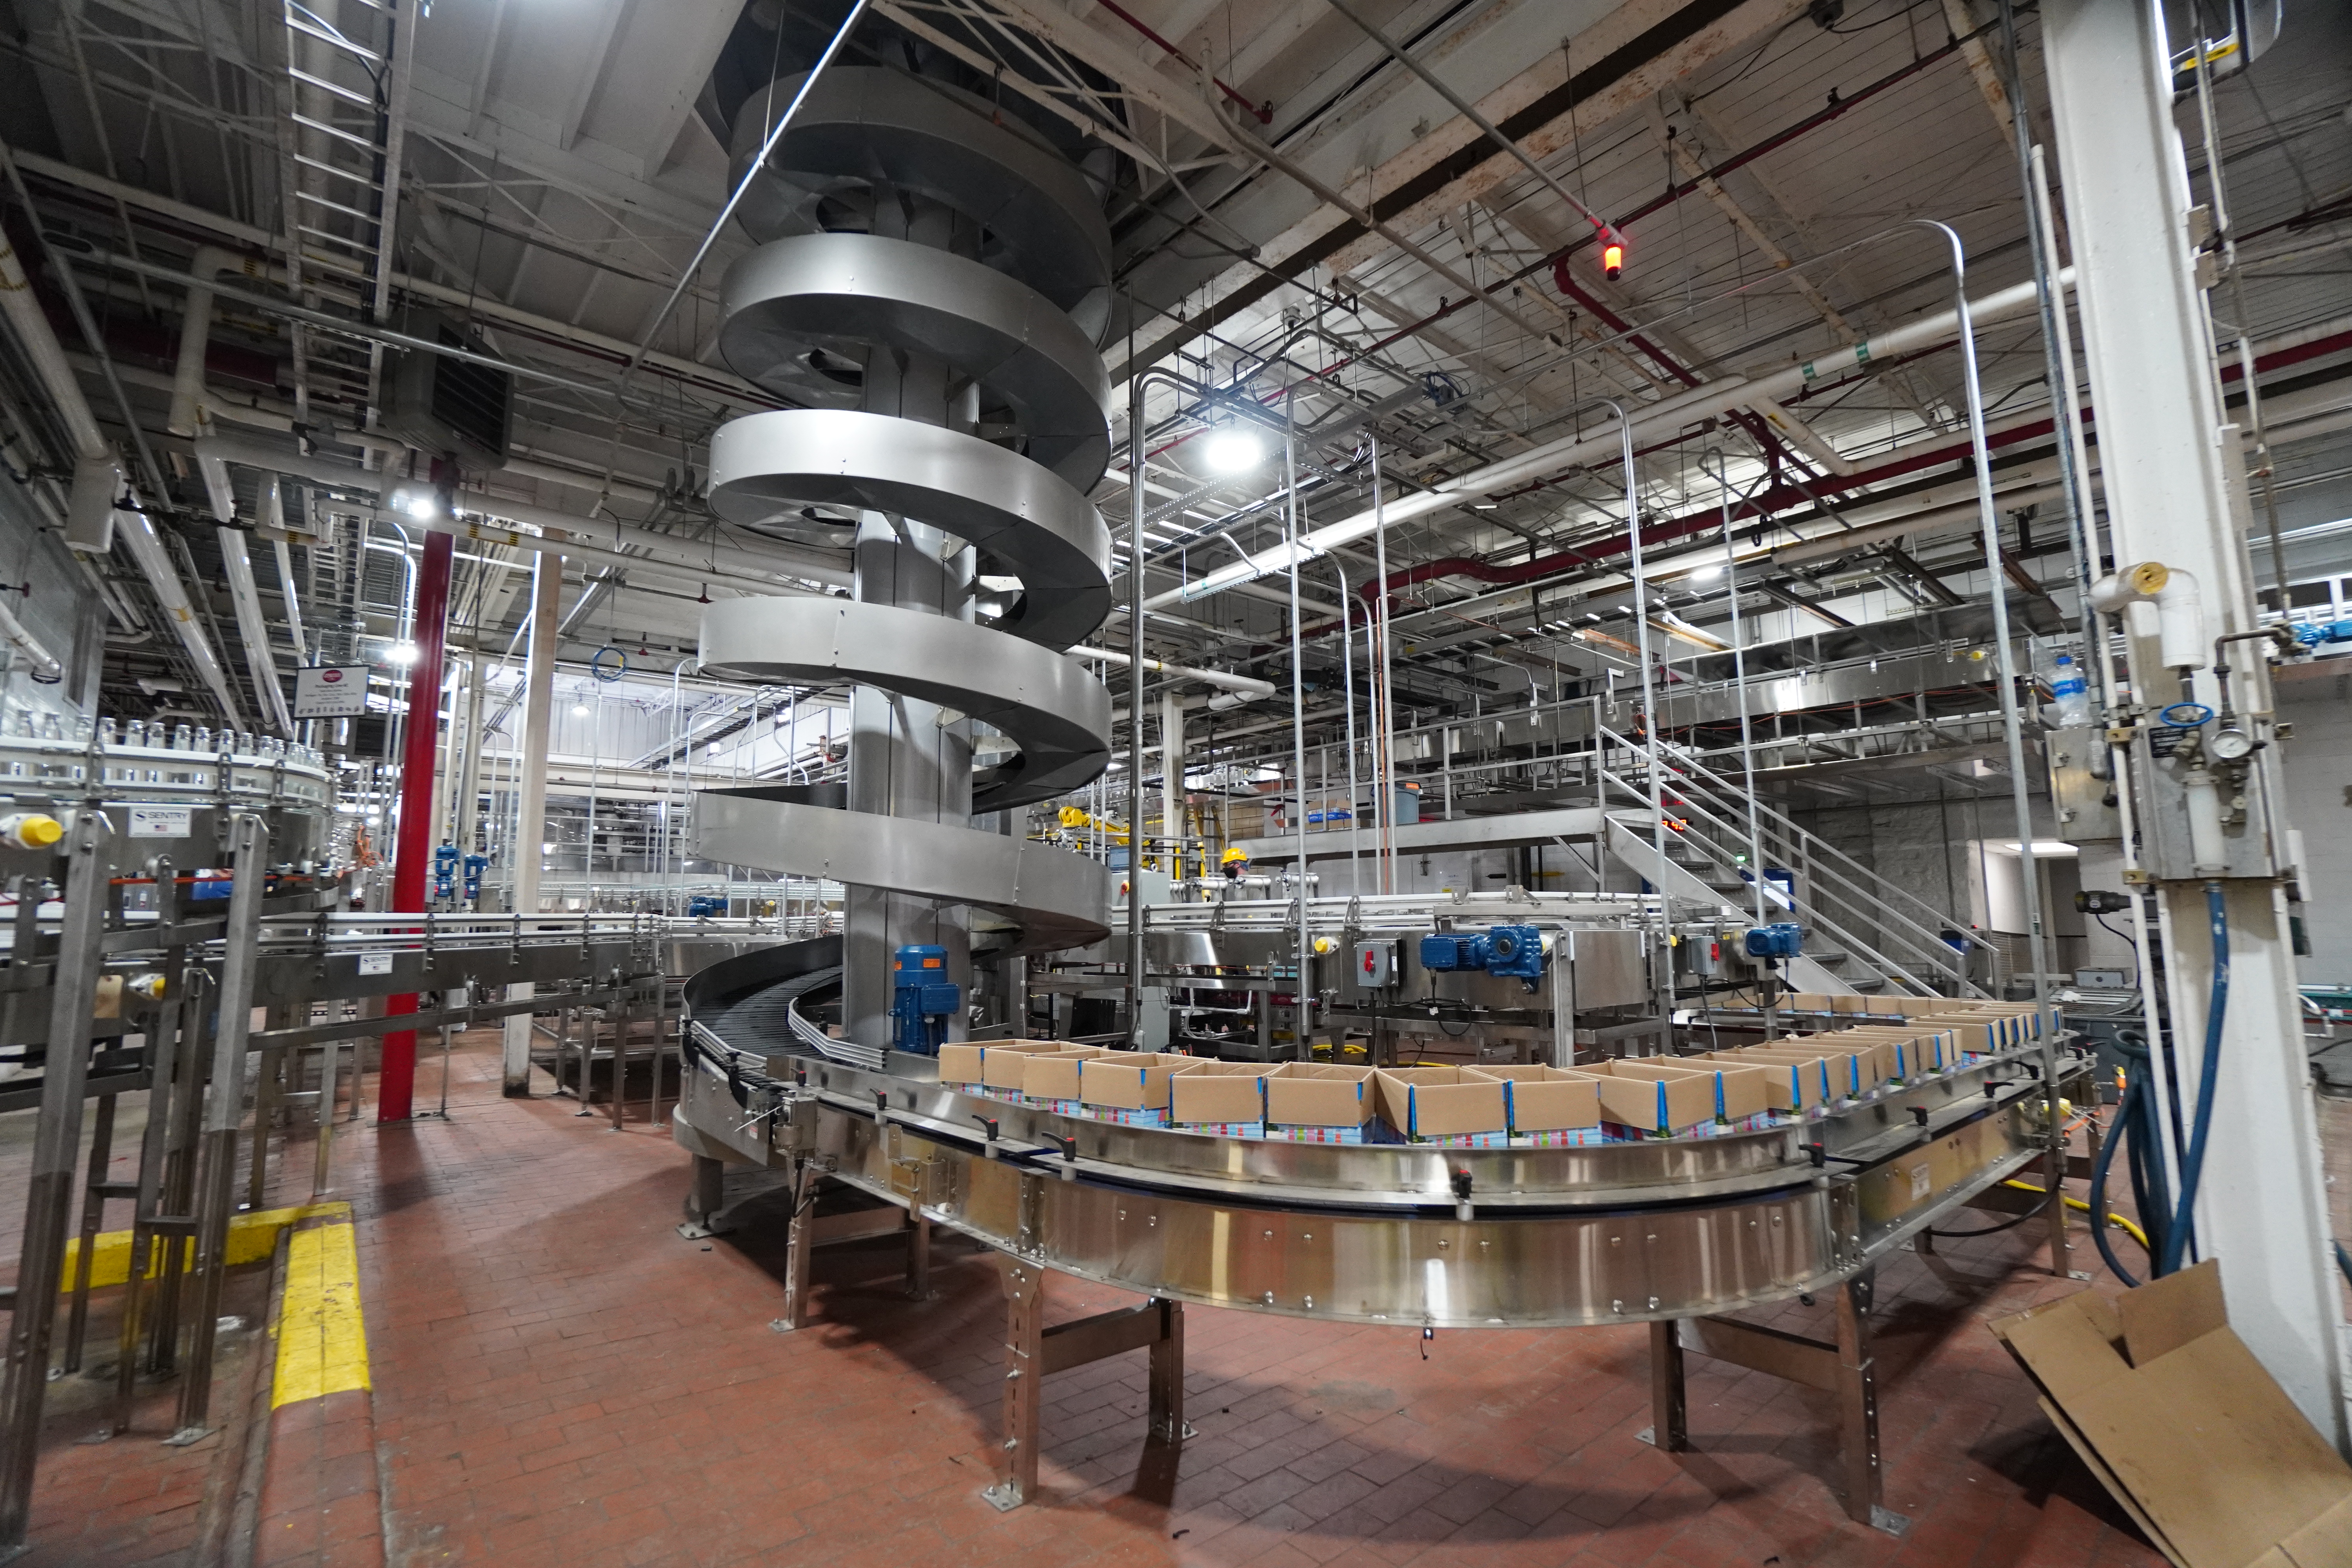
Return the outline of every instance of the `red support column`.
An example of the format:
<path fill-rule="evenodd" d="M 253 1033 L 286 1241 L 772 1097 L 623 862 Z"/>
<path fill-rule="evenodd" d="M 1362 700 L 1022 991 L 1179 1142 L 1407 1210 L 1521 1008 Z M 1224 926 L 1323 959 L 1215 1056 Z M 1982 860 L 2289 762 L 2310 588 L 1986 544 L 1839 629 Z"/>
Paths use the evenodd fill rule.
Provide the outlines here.
<path fill-rule="evenodd" d="M 424 911 L 433 846 L 431 817 L 439 737 L 438 712 L 444 675 L 446 614 L 454 544 L 450 534 L 428 531 L 425 539 L 413 623 L 416 657 L 409 668 L 391 911 Z M 412 1114 L 417 1037 L 412 1030 L 384 1036 L 379 1087 L 378 1122 L 406 1121 Z M 387 998 L 386 1015 L 415 1014 L 418 996 L 411 993 Z"/>

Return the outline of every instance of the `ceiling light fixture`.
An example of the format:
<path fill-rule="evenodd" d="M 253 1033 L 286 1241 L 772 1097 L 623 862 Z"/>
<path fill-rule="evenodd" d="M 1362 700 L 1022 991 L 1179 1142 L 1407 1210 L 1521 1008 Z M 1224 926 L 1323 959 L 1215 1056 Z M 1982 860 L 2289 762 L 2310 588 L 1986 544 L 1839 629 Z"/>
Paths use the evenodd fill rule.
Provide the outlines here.
<path fill-rule="evenodd" d="M 1713 563 L 1699 567 L 1692 574 L 1692 580 L 1698 582 L 1711 582 L 1722 574 L 1724 568 L 1721 563 Z"/>
<path fill-rule="evenodd" d="M 1265 458 L 1265 449 L 1254 432 L 1229 426 L 1217 429 L 1209 436 L 1203 447 L 1203 458 L 1210 468 L 1219 473 L 1238 474 L 1255 468 Z"/>
<path fill-rule="evenodd" d="M 406 668 L 415 664 L 419 657 L 419 648 L 412 642 L 404 641 L 393 645 L 387 648 L 384 657 L 387 663 L 399 668 Z"/>

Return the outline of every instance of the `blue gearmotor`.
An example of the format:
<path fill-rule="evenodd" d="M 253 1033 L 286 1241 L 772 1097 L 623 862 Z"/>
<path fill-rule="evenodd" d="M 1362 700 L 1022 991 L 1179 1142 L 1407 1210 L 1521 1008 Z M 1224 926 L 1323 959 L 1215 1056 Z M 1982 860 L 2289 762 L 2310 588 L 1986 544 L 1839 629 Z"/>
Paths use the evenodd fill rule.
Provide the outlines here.
<path fill-rule="evenodd" d="M 948 1019 L 962 1009 L 961 985 L 945 979 L 946 950 L 941 946 L 911 944 L 897 949 L 893 970 L 893 1047 L 903 1052 L 935 1056 L 945 1037 Z"/>

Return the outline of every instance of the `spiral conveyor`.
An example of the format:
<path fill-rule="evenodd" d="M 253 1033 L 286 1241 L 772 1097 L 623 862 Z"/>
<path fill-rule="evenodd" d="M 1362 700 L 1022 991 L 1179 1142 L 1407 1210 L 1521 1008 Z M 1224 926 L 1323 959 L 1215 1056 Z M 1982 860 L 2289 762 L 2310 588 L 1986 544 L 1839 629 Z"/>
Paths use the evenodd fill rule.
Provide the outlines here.
<path fill-rule="evenodd" d="M 1108 317 L 1111 252 L 1108 229 L 1088 177 L 1038 133 L 950 83 L 886 68 L 840 65 L 819 78 L 749 187 L 740 215 L 760 243 L 724 280 L 719 349 L 739 374 L 805 406 L 736 418 L 713 438 L 709 493 L 712 509 L 730 523 L 821 543 L 852 536 L 853 595 L 751 598 L 713 605 L 702 622 L 702 665 L 721 677 L 852 688 L 847 809 L 773 789 L 703 794 L 696 816 L 703 858 L 845 883 L 843 1033 L 868 1048 L 887 1043 L 889 953 L 909 942 L 946 947 L 950 977 L 970 985 L 973 910 L 1004 922 L 986 937 L 994 951 L 1030 952 L 1085 944 L 1108 934 L 1109 874 L 1097 863 L 971 822 L 1069 793 L 1098 776 L 1109 760 L 1110 695 L 1064 653 L 1100 626 L 1111 608 L 1109 531 L 1086 493 L 1102 478 L 1110 448 L 1108 375 L 1095 342 Z M 753 97 L 734 132 L 735 173 L 740 181 L 803 80 L 788 76 Z M 994 753 L 974 771 L 975 741 Z"/>

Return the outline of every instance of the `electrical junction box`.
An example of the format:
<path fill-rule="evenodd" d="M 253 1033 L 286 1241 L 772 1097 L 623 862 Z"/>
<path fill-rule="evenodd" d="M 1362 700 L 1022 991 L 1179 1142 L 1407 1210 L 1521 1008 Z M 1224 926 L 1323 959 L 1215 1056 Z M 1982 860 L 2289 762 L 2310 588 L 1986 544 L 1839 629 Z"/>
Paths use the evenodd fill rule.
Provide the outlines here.
<path fill-rule="evenodd" d="M 1359 989 L 1378 990 L 1395 984 L 1398 955 L 1396 941 L 1392 940 L 1360 941 L 1354 945 L 1354 973 Z"/>

